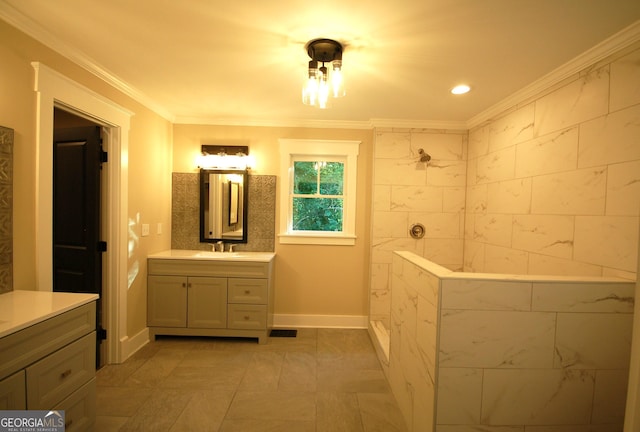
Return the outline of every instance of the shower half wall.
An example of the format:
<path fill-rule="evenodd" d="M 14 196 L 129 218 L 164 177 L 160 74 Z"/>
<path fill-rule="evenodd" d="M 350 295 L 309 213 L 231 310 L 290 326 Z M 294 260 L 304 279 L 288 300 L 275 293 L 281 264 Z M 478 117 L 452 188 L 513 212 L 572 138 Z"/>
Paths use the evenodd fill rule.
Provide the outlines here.
<path fill-rule="evenodd" d="M 392 274 L 392 302 L 389 358 L 382 358 L 389 382 L 410 431 L 507 430 L 524 430 L 529 426 L 537 426 L 542 431 L 558 431 L 571 424 L 571 430 L 593 430 L 622 431 L 631 341 L 635 282 L 614 278 L 518 276 L 454 272 L 409 252 L 398 252 L 393 255 Z"/>

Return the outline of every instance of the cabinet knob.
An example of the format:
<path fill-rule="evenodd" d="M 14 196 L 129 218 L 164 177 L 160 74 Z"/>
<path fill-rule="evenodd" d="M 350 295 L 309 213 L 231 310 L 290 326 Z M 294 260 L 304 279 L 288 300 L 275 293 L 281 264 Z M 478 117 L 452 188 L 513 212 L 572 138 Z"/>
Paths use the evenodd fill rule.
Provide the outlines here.
<path fill-rule="evenodd" d="M 244 316 L 245 321 L 246 320 L 249 320 L 250 318 L 250 316 Z"/>
<path fill-rule="evenodd" d="M 60 374 L 60 378 L 63 379 L 67 378 L 72 372 L 72 370 L 70 369 L 68 369 L 66 370 Z"/>
<path fill-rule="evenodd" d="M 65 430 L 69 428 L 73 423 L 73 421 L 71 418 L 70 420 L 66 421 L 64 426 L 65 428 Z"/>
<path fill-rule="evenodd" d="M 245 295 L 249 295 L 251 292 L 251 291 L 247 289 L 247 290 L 244 291 Z"/>

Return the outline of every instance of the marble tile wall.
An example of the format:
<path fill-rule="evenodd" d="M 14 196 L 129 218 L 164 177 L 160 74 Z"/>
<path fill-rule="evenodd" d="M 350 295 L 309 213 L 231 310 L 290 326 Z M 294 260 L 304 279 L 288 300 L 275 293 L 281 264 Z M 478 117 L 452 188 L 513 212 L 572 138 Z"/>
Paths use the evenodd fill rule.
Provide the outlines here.
<path fill-rule="evenodd" d="M 210 250 L 211 243 L 201 243 L 199 239 L 199 201 L 199 173 L 172 173 L 172 249 L 205 250 Z M 236 251 L 256 251 L 273 252 L 275 248 L 275 210 L 276 176 L 250 175 L 248 191 L 248 242 L 244 244 L 237 244 Z"/>
<path fill-rule="evenodd" d="M 463 241 L 466 169 L 466 131 L 409 129 L 405 130 L 389 129 L 376 129 L 374 157 L 370 310 L 370 320 L 382 322 L 388 329 L 390 324 L 390 268 L 393 250 L 409 250 L 450 268 L 461 269 L 463 264 Z M 415 240 L 410 237 L 409 228 L 416 223 L 422 223 L 426 229 L 424 238 Z M 431 155 L 431 161 L 427 164 L 419 162 L 419 148 Z"/>
<path fill-rule="evenodd" d="M 392 306 L 390 336 L 389 364 L 387 372 L 388 380 L 410 431 L 432 432 L 435 418 L 435 398 L 438 308 L 440 282 L 437 276 L 394 253 L 392 268 Z"/>
<path fill-rule="evenodd" d="M 469 131 L 464 253 L 464 270 L 475 272 L 597 276 L 612 275 L 634 280 L 636 275 L 640 209 L 640 85 L 640 50 L 636 43 L 636 50 L 631 49 L 584 71 L 564 85 L 513 110 L 505 116 Z"/>
<path fill-rule="evenodd" d="M 507 431 L 622 431 L 630 353 L 635 283 L 615 278 L 584 278 L 486 275 L 454 272 L 422 262 L 409 252 L 394 253 L 392 272 L 392 321 L 390 341 L 389 381 L 411 431 L 463 432 L 481 430 L 489 432 Z"/>

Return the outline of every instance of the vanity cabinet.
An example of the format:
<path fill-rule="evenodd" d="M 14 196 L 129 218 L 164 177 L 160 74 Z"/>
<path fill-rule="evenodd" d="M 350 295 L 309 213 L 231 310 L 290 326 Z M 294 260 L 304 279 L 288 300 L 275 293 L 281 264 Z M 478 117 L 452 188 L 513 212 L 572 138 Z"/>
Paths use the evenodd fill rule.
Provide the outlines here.
<path fill-rule="evenodd" d="M 266 343 L 269 331 L 273 322 L 273 254 L 260 254 L 261 260 L 234 260 L 230 253 L 229 259 L 220 258 L 212 259 L 189 259 L 189 256 L 173 256 L 166 254 L 158 254 L 148 258 L 148 324 L 151 338 L 160 335 L 225 336 L 258 338 L 259 343 Z"/>
<path fill-rule="evenodd" d="M 0 410 L 65 410 L 65 431 L 80 431 L 91 430 L 95 422 L 96 406 L 95 364 L 96 360 L 96 334 L 95 329 L 96 315 L 95 302 L 92 301 L 20 329 L 0 337 Z M 36 298 L 31 306 L 36 309 L 39 305 Z"/>

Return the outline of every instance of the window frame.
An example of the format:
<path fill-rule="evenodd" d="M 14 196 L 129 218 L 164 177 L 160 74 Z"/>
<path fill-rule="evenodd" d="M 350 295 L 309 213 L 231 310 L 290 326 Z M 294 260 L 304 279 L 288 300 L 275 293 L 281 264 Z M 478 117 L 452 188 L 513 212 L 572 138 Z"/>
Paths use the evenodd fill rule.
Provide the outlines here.
<path fill-rule="evenodd" d="M 316 140 L 294 139 L 280 139 L 280 170 L 282 182 L 280 188 L 280 222 L 279 243 L 285 244 L 354 245 L 356 238 L 355 231 L 356 207 L 357 157 L 359 153 L 360 141 L 342 140 Z M 292 227 L 293 209 L 292 205 L 293 193 L 293 162 L 297 160 L 302 161 L 306 158 L 324 158 L 328 160 L 339 158 L 345 161 L 344 175 L 343 230 L 339 232 L 335 231 L 295 231 Z"/>

